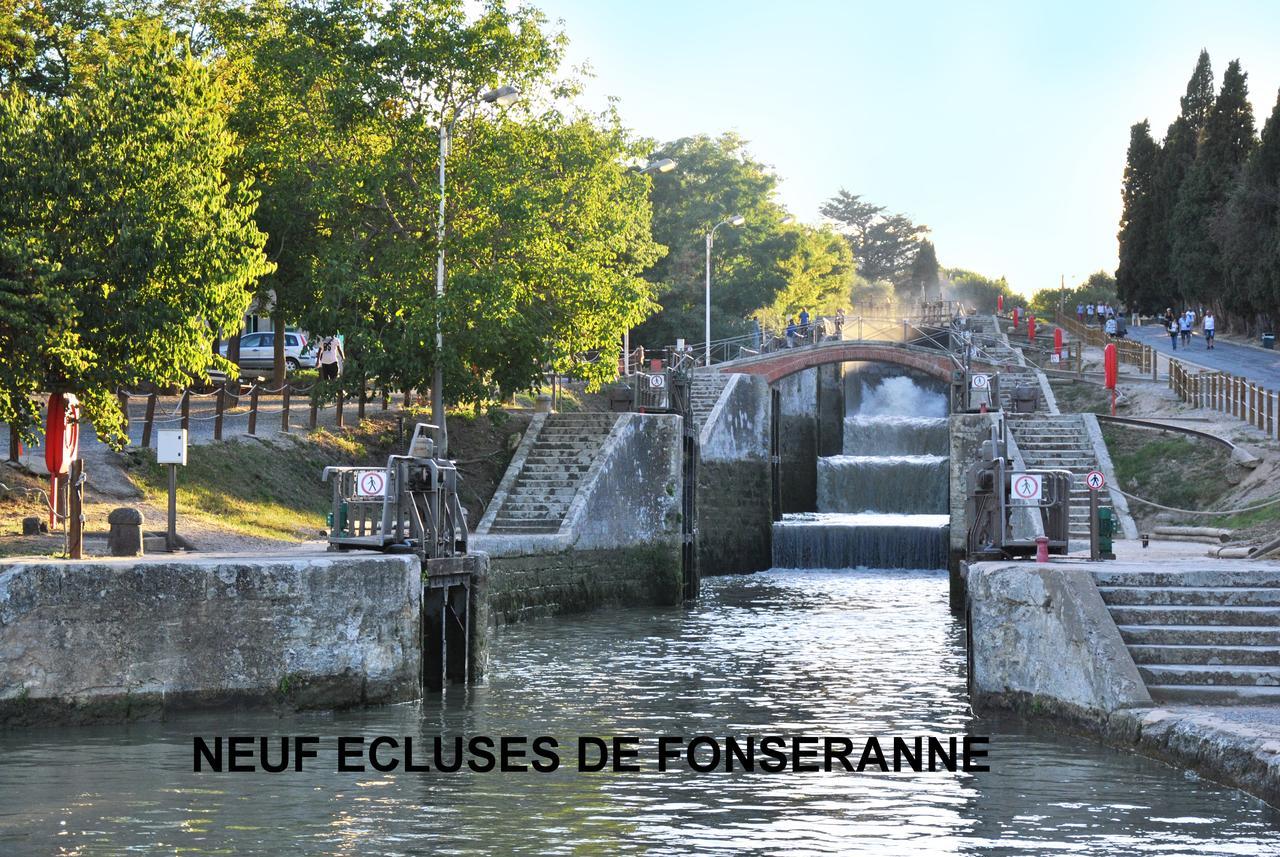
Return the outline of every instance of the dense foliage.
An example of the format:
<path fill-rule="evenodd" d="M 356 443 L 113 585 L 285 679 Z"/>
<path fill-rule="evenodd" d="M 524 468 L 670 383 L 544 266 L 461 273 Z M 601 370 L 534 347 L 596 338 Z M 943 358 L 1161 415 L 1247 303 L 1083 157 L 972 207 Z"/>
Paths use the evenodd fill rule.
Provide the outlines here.
<path fill-rule="evenodd" d="M 1249 329 L 1275 325 L 1280 295 L 1280 100 L 1258 141 L 1248 96 L 1247 77 L 1237 60 L 1229 63 L 1216 96 L 1209 55 L 1202 51 L 1181 103 L 1181 111 L 1160 143 L 1153 139 L 1147 121 L 1132 126 L 1123 183 L 1123 210 L 1118 238 L 1120 262 L 1116 277 L 1119 299 L 1135 309 L 1157 313 L 1170 306 L 1212 306 L 1223 320 Z"/>

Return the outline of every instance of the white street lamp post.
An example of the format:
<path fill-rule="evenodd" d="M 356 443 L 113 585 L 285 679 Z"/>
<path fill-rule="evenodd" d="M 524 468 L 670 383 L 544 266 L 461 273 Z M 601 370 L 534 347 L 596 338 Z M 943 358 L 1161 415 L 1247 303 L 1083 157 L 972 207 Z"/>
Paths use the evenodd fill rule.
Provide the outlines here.
<path fill-rule="evenodd" d="M 735 215 L 716 224 L 706 235 L 706 268 L 705 285 L 704 362 L 706 366 L 711 366 L 711 260 L 715 231 L 721 226 L 741 227 L 745 222 L 745 218 L 740 215 Z"/>
<path fill-rule="evenodd" d="M 445 282 L 446 188 L 446 163 L 453 126 L 464 110 L 478 101 L 505 107 L 515 102 L 520 94 L 514 86 L 505 85 L 480 94 L 457 108 L 451 119 L 445 121 L 444 110 L 441 117 L 438 173 L 439 185 L 439 206 L 437 232 L 436 296 L 437 300 L 435 324 L 436 334 L 436 352 L 433 370 L 431 420 L 439 429 L 440 447 L 436 454 L 443 456 L 447 455 L 448 437 L 443 398 L 443 358 L 442 313 Z"/>

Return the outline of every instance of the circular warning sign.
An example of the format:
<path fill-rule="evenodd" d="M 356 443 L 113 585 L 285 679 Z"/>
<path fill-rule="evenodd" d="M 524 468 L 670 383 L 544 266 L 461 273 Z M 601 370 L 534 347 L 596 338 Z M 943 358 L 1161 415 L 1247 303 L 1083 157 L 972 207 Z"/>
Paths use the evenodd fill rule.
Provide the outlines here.
<path fill-rule="evenodd" d="M 666 378 L 665 374 L 651 374 L 648 379 L 649 386 L 654 389 L 660 389 L 665 387 L 666 382 Z"/>
<path fill-rule="evenodd" d="M 384 471 L 378 470 L 369 470 L 358 473 L 356 480 L 356 492 L 362 496 L 384 496 L 386 483 L 386 475 Z"/>
<path fill-rule="evenodd" d="M 1085 477 L 1086 484 L 1092 490 L 1097 491 L 1104 487 L 1105 483 L 1105 478 L 1103 472 L 1096 470 L 1091 470 Z"/>
<path fill-rule="evenodd" d="M 1023 473 L 1013 475 L 1012 482 L 1012 490 L 1014 498 L 1025 501 L 1039 501 L 1042 493 L 1042 487 L 1041 476 Z"/>
<path fill-rule="evenodd" d="M 976 374 L 972 376 L 971 383 L 973 389 L 987 389 L 989 386 L 989 377 L 984 374 Z"/>

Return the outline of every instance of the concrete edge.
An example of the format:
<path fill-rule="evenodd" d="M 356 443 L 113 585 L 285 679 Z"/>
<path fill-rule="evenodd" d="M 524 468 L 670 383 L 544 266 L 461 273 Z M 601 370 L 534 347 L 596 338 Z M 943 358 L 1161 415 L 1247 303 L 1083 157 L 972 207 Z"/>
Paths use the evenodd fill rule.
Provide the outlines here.
<path fill-rule="evenodd" d="M 572 541 L 567 535 L 555 534 L 486 533 L 477 535 L 469 544 L 469 551 L 473 553 L 480 552 L 496 558 L 519 556 L 530 556 L 561 553 L 568 550 L 572 545 Z"/>
<path fill-rule="evenodd" d="M 549 415 L 545 413 L 538 413 L 533 416 L 517 449 L 474 532 L 478 534 L 488 534 L 494 519 L 518 478 L 525 461 L 533 447 Z"/>
<path fill-rule="evenodd" d="M 1118 492 L 1118 486 L 1114 468 L 1096 416 L 1091 413 L 1082 413 L 1082 417 L 1100 467 L 1107 481 L 1107 489 L 1112 501 L 1113 508 L 1119 517 L 1121 529 L 1126 539 L 1136 539 L 1140 536 L 1132 516 L 1126 498 Z"/>
<path fill-rule="evenodd" d="M 733 390 L 741 380 L 745 373 L 719 373 L 728 375 L 728 380 L 722 389 L 706 420 L 699 430 L 699 444 L 701 448 L 708 445 L 713 427 L 723 412 Z"/>
<path fill-rule="evenodd" d="M 573 535 L 585 513 L 587 504 L 606 461 L 611 456 L 614 449 L 624 440 L 624 436 L 634 431 L 636 420 L 642 414 L 627 412 L 617 414 L 609 433 L 599 448 L 587 472 L 581 480 L 559 529 L 556 535 Z"/>

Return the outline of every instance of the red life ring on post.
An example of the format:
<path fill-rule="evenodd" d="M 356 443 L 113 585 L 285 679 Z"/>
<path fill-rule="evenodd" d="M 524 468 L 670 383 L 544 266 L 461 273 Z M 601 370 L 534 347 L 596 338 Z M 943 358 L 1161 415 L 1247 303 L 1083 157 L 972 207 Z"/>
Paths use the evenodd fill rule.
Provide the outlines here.
<path fill-rule="evenodd" d="M 48 403 L 46 427 L 45 460 L 46 466 L 51 476 L 67 475 L 71 464 L 78 456 L 79 414 L 78 402 L 75 396 L 70 394 L 52 394 Z"/>

